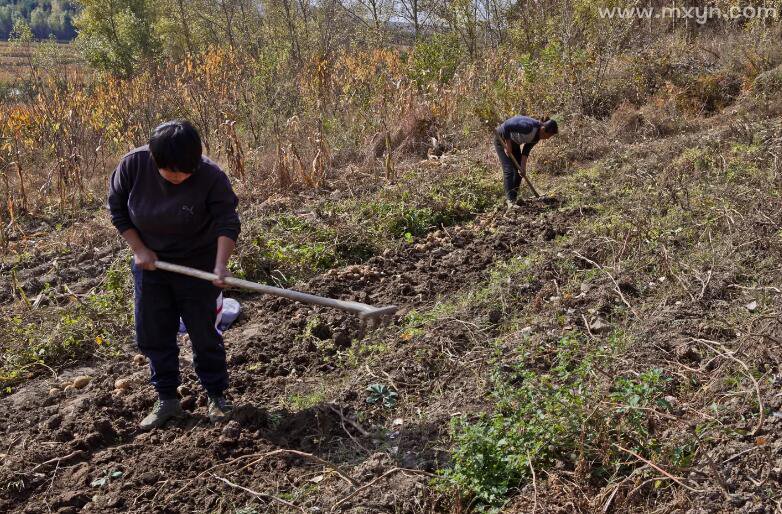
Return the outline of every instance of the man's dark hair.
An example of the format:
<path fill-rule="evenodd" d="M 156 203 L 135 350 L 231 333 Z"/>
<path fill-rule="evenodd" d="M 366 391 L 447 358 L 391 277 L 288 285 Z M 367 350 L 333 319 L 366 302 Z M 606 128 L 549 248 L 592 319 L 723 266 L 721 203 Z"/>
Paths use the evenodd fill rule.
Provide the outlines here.
<path fill-rule="evenodd" d="M 557 134 L 558 132 L 558 126 L 556 121 L 552 119 L 546 118 L 544 118 L 543 123 L 543 125 L 547 133 L 553 134 Z"/>
<path fill-rule="evenodd" d="M 149 148 L 158 168 L 163 168 L 184 173 L 194 173 L 198 168 L 201 162 L 202 150 L 202 143 L 199 133 L 191 123 L 185 120 L 174 120 L 163 123 L 153 130 L 149 140 Z"/>

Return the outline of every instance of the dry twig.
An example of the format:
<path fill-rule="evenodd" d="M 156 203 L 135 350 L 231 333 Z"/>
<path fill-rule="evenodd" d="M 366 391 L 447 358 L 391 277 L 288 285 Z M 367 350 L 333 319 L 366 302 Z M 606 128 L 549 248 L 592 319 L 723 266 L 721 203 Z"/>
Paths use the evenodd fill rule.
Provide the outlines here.
<path fill-rule="evenodd" d="M 335 414 L 338 414 L 343 422 L 347 422 L 349 424 L 359 432 L 362 436 L 367 437 L 371 435 L 371 434 L 355 421 L 345 416 L 340 406 L 339 410 L 332 404 L 326 404 Z"/>
<path fill-rule="evenodd" d="M 54 463 L 58 464 L 62 461 L 68 460 L 74 457 L 84 454 L 84 450 L 76 450 L 64 456 L 53 458 L 38 464 L 30 470 L 30 474 L 34 472 L 38 469 L 46 465 Z"/>
<path fill-rule="evenodd" d="M 738 284 L 730 284 L 726 287 L 752 291 L 772 291 L 778 294 L 782 294 L 782 290 L 776 287 L 772 286 L 758 286 L 756 287 L 742 286 Z"/>
<path fill-rule="evenodd" d="M 721 492 L 726 500 L 731 502 L 731 495 L 729 491 L 728 487 L 722 474 L 717 467 L 716 464 L 710 454 L 707 451 L 704 456 L 707 464 L 715 480 L 720 487 Z"/>
<path fill-rule="evenodd" d="M 584 325 L 590 338 L 594 340 L 595 338 L 592 332 L 591 331 L 589 324 L 586 318 L 582 313 L 581 317 L 584 323 Z"/>
<path fill-rule="evenodd" d="M 350 423 L 355 428 L 361 432 L 365 436 L 369 435 L 359 425 L 348 418 L 345 417 L 343 413 L 341 407 L 338 411 L 333 405 L 329 404 L 328 403 L 328 407 L 340 417 L 341 425 L 344 431 L 348 436 L 352 442 L 368 455 L 371 452 L 361 444 L 358 441 L 349 431 L 346 426 L 346 422 Z"/>
<path fill-rule="evenodd" d="M 752 452 L 756 450 L 761 447 L 757 445 L 737 453 L 726 459 L 720 463 L 723 465 L 736 459 L 748 453 Z"/>
<path fill-rule="evenodd" d="M 270 499 L 291 508 L 298 510 L 299 512 L 306 513 L 306 510 L 292 503 L 267 493 L 258 492 L 234 483 L 222 477 L 212 474 L 211 476 L 231 487 L 242 490 L 249 493 L 258 498 Z"/>
<path fill-rule="evenodd" d="M 596 262 L 586 257 L 575 251 L 572 253 L 579 258 L 591 264 L 607 275 L 614 285 L 614 290 L 618 295 L 622 301 L 630 310 L 637 319 L 639 315 L 627 300 L 621 290 L 618 283 L 612 275 L 602 266 Z"/>
<path fill-rule="evenodd" d="M 754 377 L 748 365 L 743 361 L 734 356 L 733 353 L 728 352 L 720 342 L 697 338 L 690 338 L 694 341 L 703 344 L 719 356 L 725 357 L 739 364 L 744 370 L 748 378 L 752 381 L 758 401 L 759 417 L 758 422 L 751 434 L 753 436 L 757 435 L 764 423 L 765 419 L 764 406 L 758 381 Z M 724 352 L 721 352 L 711 344 L 723 347 Z"/>
<path fill-rule="evenodd" d="M 692 492 L 699 493 L 704 491 L 702 490 L 693 488 L 689 486 L 684 483 L 682 478 L 674 476 L 655 464 L 636 453 L 619 445 L 614 445 L 619 449 L 629 454 L 645 463 L 647 465 L 653 468 L 662 474 L 668 479 L 672 480 L 686 489 Z"/>
<path fill-rule="evenodd" d="M 236 457 L 230 461 L 217 464 L 201 472 L 197 475 L 191 479 L 185 481 L 185 485 L 176 491 L 168 497 L 177 496 L 181 492 L 188 487 L 189 484 L 205 475 L 211 471 L 216 469 L 220 467 L 228 466 L 242 460 L 253 458 L 257 458 L 259 454 L 250 454 Z"/>
<path fill-rule="evenodd" d="M 397 472 L 408 472 L 433 477 L 433 474 L 421 470 L 417 470 L 395 467 L 369 482 L 363 485 L 341 499 L 332 506 L 331 512 L 334 512 L 339 506 L 357 495 L 361 492 L 368 489 L 378 482 Z"/>
<path fill-rule="evenodd" d="M 529 467 L 532 475 L 533 486 L 534 492 L 534 500 L 532 512 L 535 514 L 537 510 L 538 500 L 538 491 L 535 471 L 531 459 L 529 452 L 527 452 L 528 462 Z"/>
<path fill-rule="evenodd" d="M 267 453 L 256 455 L 257 459 L 241 468 L 239 472 L 244 470 L 271 456 L 282 454 L 291 454 L 311 460 L 332 470 L 345 481 L 355 487 L 359 487 L 359 482 L 349 476 L 336 465 L 312 454 L 296 450 L 286 449 L 278 449 Z"/>

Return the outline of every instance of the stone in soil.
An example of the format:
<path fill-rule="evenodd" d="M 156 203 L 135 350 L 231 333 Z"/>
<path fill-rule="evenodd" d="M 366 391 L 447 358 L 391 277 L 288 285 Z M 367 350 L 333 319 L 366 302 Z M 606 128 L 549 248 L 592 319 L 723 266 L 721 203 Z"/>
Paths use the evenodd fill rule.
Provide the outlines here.
<path fill-rule="evenodd" d="M 125 390 L 130 388 L 131 386 L 131 380 L 127 378 L 120 378 L 115 381 L 114 386 L 115 389 Z"/>
<path fill-rule="evenodd" d="M 76 377 L 73 381 L 73 386 L 77 389 L 82 389 L 87 386 L 90 382 L 91 381 L 91 377 L 84 375 Z"/>

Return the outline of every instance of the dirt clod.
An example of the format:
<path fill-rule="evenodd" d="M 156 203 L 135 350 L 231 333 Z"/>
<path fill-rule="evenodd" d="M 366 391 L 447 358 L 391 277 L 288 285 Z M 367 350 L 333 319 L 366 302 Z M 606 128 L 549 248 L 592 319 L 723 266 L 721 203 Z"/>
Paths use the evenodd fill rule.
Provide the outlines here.
<path fill-rule="evenodd" d="M 696 346 L 691 344 L 684 344 L 676 347 L 675 352 L 676 357 L 682 362 L 697 363 L 701 361 L 702 357 Z"/>
<path fill-rule="evenodd" d="M 144 484 L 149 485 L 154 484 L 158 479 L 158 475 L 154 472 L 148 471 L 141 474 L 139 478 L 139 481 Z"/>
<path fill-rule="evenodd" d="M 136 354 L 133 358 L 133 363 L 137 366 L 143 366 L 147 363 L 145 356 L 141 354 Z"/>
<path fill-rule="evenodd" d="M 331 338 L 332 334 L 331 328 L 327 324 L 323 323 L 319 323 L 312 327 L 311 332 L 313 336 L 320 340 L 326 340 Z"/>
<path fill-rule="evenodd" d="M 185 411 L 192 412 L 196 407 L 196 402 L 194 397 L 193 396 L 189 396 L 184 398 L 181 400 L 181 406 Z"/>
<path fill-rule="evenodd" d="M 58 428 L 61 424 L 63 419 L 61 415 L 59 414 L 55 414 L 49 418 L 46 422 L 46 425 L 48 429 L 54 430 Z"/>
<path fill-rule="evenodd" d="M 334 344 L 339 348 L 343 349 L 349 347 L 351 344 L 351 339 L 348 333 L 342 331 L 338 331 L 334 333 Z"/>
<path fill-rule="evenodd" d="M 223 429 L 222 432 L 222 436 L 228 439 L 236 439 L 239 437 L 241 430 L 240 424 L 236 421 L 231 420 Z"/>
<path fill-rule="evenodd" d="M 70 491 L 59 496 L 52 504 L 52 508 L 59 509 L 65 507 L 71 507 L 80 508 L 87 504 L 90 500 L 89 496 L 83 493 L 81 493 Z"/>

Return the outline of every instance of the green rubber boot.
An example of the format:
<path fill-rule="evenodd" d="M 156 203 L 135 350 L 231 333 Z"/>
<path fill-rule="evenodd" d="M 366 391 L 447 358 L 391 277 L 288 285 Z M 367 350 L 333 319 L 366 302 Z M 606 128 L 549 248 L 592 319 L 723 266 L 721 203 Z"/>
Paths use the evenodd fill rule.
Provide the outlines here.
<path fill-rule="evenodd" d="M 144 418 L 140 424 L 141 430 L 147 431 L 156 428 L 162 427 L 165 423 L 171 419 L 184 417 L 185 414 L 181 406 L 179 399 L 169 399 L 165 400 L 157 400 L 151 413 Z"/>

